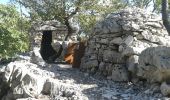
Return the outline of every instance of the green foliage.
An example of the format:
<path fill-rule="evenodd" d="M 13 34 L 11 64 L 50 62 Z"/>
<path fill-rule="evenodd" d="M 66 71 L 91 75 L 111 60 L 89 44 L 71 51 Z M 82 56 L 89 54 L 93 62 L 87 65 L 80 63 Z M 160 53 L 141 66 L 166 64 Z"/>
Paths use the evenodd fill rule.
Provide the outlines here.
<path fill-rule="evenodd" d="M 28 48 L 28 34 L 25 32 L 28 30 L 29 26 L 29 22 L 23 18 L 21 18 L 19 13 L 14 6 L 8 5 L 4 5 L 0 4 L 0 36 L 0 58 L 8 58 L 14 56 L 15 54 L 19 52 L 23 52 L 27 50 Z"/>
<path fill-rule="evenodd" d="M 78 17 L 80 24 L 80 25 L 83 29 L 83 30 L 85 33 L 89 33 L 92 27 L 93 27 L 97 20 L 96 21 L 96 16 L 94 15 L 88 15 L 80 14 Z"/>
<path fill-rule="evenodd" d="M 153 8 L 154 6 L 153 12 L 155 12 L 160 13 L 161 11 L 161 4 L 162 0 L 153 0 Z"/>
<path fill-rule="evenodd" d="M 30 13 L 29 11 L 32 20 L 44 20 L 42 21 L 49 20 L 57 20 L 64 24 L 65 24 L 66 17 L 67 17 L 71 18 L 73 14 L 76 15 L 74 18 L 78 19 L 79 22 L 81 27 L 85 32 L 89 32 L 94 24 L 96 23 L 96 19 L 100 18 L 99 17 L 99 15 L 106 15 L 106 14 L 114 11 L 124 7 L 125 5 L 125 0 L 110 0 L 110 1 L 109 5 L 101 5 L 104 3 L 99 4 L 100 0 L 47 0 L 12 0 L 21 4 L 25 7 L 29 9 Z M 107 2 L 108 1 L 103 0 L 106 4 Z M 76 14 L 74 14 L 74 12 L 79 12 Z M 92 15 L 91 12 L 94 12 Z M 89 12 L 91 13 L 88 13 Z"/>
<path fill-rule="evenodd" d="M 91 1 L 90 1 L 87 3 L 86 4 L 84 3 L 81 8 L 81 11 L 78 16 L 80 24 L 83 29 L 86 33 L 90 33 L 90 31 L 94 25 L 95 25 L 98 20 L 101 20 L 101 17 L 105 17 L 108 14 L 120 9 L 124 8 L 126 6 L 126 2 L 122 0 L 110 0 L 110 2 L 108 2 L 104 0 L 102 1 L 104 2 L 99 2 L 99 0 L 93 0 Z M 105 4 L 107 5 L 102 5 Z M 88 10 L 88 14 L 87 12 Z"/>
<path fill-rule="evenodd" d="M 149 7 L 153 6 L 153 11 L 151 12 L 161 13 L 161 6 L 162 0 L 126 0 L 130 2 L 128 4 L 132 6 L 135 6 L 141 8 L 145 8 L 145 9 Z M 168 1 L 169 3 L 170 5 L 170 0 Z M 169 6 L 169 8 L 170 8 L 170 7 Z"/>
<path fill-rule="evenodd" d="M 69 14 L 73 13 L 71 12 L 75 12 L 70 9 L 74 9 L 79 6 L 81 1 L 83 0 L 12 0 L 22 5 L 26 8 L 29 9 L 29 13 L 31 18 L 31 20 L 35 21 L 36 20 L 44 20 L 42 21 L 50 20 L 54 20 L 54 19 L 59 21 L 63 23 L 64 23 L 65 18 L 64 20 L 64 18 L 69 16 Z"/>
<path fill-rule="evenodd" d="M 131 2 L 130 1 L 131 5 L 141 8 L 145 8 L 149 7 L 151 2 L 153 1 L 151 0 L 130 0 Z"/>

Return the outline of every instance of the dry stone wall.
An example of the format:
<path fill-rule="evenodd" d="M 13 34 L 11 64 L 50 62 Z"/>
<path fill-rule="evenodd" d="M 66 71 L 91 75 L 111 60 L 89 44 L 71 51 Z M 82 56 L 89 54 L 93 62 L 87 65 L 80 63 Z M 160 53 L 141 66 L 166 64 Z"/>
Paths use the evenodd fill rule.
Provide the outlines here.
<path fill-rule="evenodd" d="M 118 12 L 112 13 L 108 15 L 105 19 L 101 21 L 96 24 L 93 30 L 92 35 L 89 40 L 87 48 L 86 48 L 84 57 L 82 58 L 81 69 L 88 72 L 93 73 L 97 73 L 101 74 L 105 76 L 109 79 L 111 79 L 115 81 L 129 81 L 130 76 L 129 71 L 132 75 L 136 75 L 138 60 L 139 54 L 144 50 L 149 47 L 166 46 L 170 46 L 170 38 L 162 23 L 161 17 L 153 13 L 145 12 L 147 11 L 137 8 L 126 8 L 128 9 L 121 10 Z"/>

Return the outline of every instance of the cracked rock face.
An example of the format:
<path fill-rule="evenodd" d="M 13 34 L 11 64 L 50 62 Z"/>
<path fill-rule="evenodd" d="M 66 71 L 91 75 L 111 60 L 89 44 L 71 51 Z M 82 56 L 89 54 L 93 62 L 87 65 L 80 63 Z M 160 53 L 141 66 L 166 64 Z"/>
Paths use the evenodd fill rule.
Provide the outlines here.
<path fill-rule="evenodd" d="M 61 82 L 59 80 L 55 79 L 55 74 L 46 70 L 41 70 L 43 69 L 38 68 L 38 66 L 32 63 L 27 62 L 23 61 L 17 61 L 9 63 L 7 66 L 2 67 L 0 70 L 0 76 L 1 74 L 0 81 L 1 79 L 0 88 L 0 99 L 3 100 L 26 100 L 29 98 L 33 98 L 29 100 L 59 100 L 57 99 L 66 100 L 82 100 L 81 96 L 76 96 L 81 94 L 80 93 L 80 92 L 76 90 L 76 87 L 72 86 L 72 85 Z"/>
<path fill-rule="evenodd" d="M 142 51 L 149 47 L 166 46 L 170 46 L 170 42 L 169 44 L 170 38 L 167 32 L 164 27 L 160 16 L 156 15 L 157 14 L 150 13 L 138 8 L 127 8 L 127 9 L 116 12 L 110 14 L 103 20 L 97 23 L 92 32 L 93 32 L 91 37 L 89 39 L 87 48 L 86 48 L 84 57 L 82 58 L 81 69 L 91 73 L 100 73 L 105 76 L 116 81 L 129 81 L 128 72 L 129 71 L 134 75 L 135 75 L 137 71 L 136 72 L 138 61 L 138 57 Z M 116 76 L 120 76 L 118 77 L 116 79 Z M 110 66 L 112 67 L 108 67 L 108 65 Z M 128 77 L 123 77 L 126 76 Z"/>
<path fill-rule="evenodd" d="M 170 47 L 160 46 L 158 47 L 152 47 L 147 49 L 143 51 L 139 57 L 139 60 L 137 75 L 146 79 L 150 82 L 152 83 L 155 82 L 159 82 L 161 83 L 165 81 L 169 81 L 170 77 Z"/>
<path fill-rule="evenodd" d="M 3 74 L 3 82 L 8 84 L 10 88 L 10 89 L 6 95 L 3 99 L 6 100 L 11 100 L 21 98 L 26 98 L 30 97 L 34 98 L 38 98 L 41 93 L 43 86 L 47 78 L 54 77 L 54 75 L 53 73 L 41 70 L 40 71 L 38 67 L 37 69 L 37 65 L 30 63 L 23 62 L 19 62 L 15 61 L 17 62 L 12 62 L 6 66 L 5 66 Z"/>

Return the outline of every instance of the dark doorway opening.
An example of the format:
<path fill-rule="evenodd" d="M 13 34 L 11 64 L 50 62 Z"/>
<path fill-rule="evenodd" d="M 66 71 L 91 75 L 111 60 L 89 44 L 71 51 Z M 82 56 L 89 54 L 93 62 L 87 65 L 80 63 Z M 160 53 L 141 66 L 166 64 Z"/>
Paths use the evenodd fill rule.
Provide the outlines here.
<path fill-rule="evenodd" d="M 41 44 L 40 53 L 44 61 L 48 62 L 46 63 L 51 63 L 55 61 L 55 59 L 50 59 L 50 57 L 51 57 L 57 53 L 53 48 L 51 44 L 52 42 L 52 31 L 43 31 L 42 39 Z"/>
<path fill-rule="evenodd" d="M 40 53 L 44 61 L 48 63 L 63 64 L 72 64 L 72 67 L 77 68 L 79 68 L 81 63 L 81 59 L 83 56 L 85 51 L 86 45 L 85 47 L 85 42 L 71 43 L 69 43 L 68 47 L 65 49 L 67 49 L 65 54 L 64 55 L 64 59 L 63 59 L 64 61 L 57 62 L 55 61 L 60 55 L 58 54 L 61 54 L 59 49 L 58 53 L 54 48 L 53 48 L 51 44 L 52 42 L 52 31 L 43 31 L 42 34 L 42 38 L 41 42 Z M 61 53 L 63 49 L 63 48 L 61 44 L 60 46 L 61 47 Z"/>

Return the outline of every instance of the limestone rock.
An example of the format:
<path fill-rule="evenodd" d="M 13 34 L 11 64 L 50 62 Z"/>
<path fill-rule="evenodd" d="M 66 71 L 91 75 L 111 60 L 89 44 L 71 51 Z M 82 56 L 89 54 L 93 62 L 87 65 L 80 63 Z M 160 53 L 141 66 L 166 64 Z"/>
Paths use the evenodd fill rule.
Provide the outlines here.
<path fill-rule="evenodd" d="M 34 47 L 33 50 L 31 57 L 31 62 L 38 65 L 43 66 L 47 65 L 46 64 L 44 60 L 42 58 L 40 52 L 40 48 L 36 47 Z"/>
<path fill-rule="evenodd" d="M 139 8 L 134 7 L 132 8 L 128 8 L 109 14 L 105 19 L 104 17 L 102 21 L 97 22 L 92 31 L 93 33 L 88 41 L 84 56 L 82 59 L 81 64 L 82 62 L 81 67 L 84 71 L 98 73 L 98 72 L 105 76 L 110 78 L 110 75 L 118 76 L 124 76 L 124 74 L 122 75 L 118 72 L 111 71 L 116 68 L 115 67 L 116 65 L 123 64 L 127 66 L 121 66 L 125 68 L 121 68 L 127 70 L 120 71 L 124 73 L 129 73 L 130 70 L 130 72 L 135 74 L 139 67 L 135 67 L 138 65 L 138 57 L 141 53 L 144 50 L 150 47 L 165 46 L 170 46 L 170 37 L 169 37 L 165 28 L 162 22 L 162 20 L 160 16 L 144 10 Z M 160 59 L 155 60 L 155 64 L 160 65 L 162 64 L 158 63 Z M 149 68 L 156 68 L 152 65 L 151 64 Z M 144 76 L 153 75 L 149 73 L 147 74 L 149 75 L 145 74 Z M 119 80 L 114 77 L 113 80 L 115 81 Z M 94 66 L 96 67 L 89 67 L 90 65 Z M 125 78 L 120 80 L 126 80 L 126 78 Z M 149 57 L 147 60 L 150 61 Z M 142 68 L 138 69 L 141 70 L 142 70 Z M 151 71 L 151 73 L 153 72 L 155 71 Z"/>
<path fill-rule="evenodd" d="M 134 39 L 133 36 L 129 35 L 125 40 L 124 43 L 128 46 L 130 46 L 133 42 Z"/>
<path fill-rule="evenodd" d="M 122 53 L 122 55 L 127 56 L 135 55 L 139 55 L 142 51 L 143 49 L 144 51 L 144 48 L 134 47 L 129 47 L 131 46 L 123 48 L 124 49 Z"/>
<path fill-rule="evenodd" d="M 138 71 L 137 75 L 146 79 L 150 82 L 161 82 L 165 81 L 170 78 L 170 47 L 160 46 L 158 47 L 152 47 L 147 49 L 143 51 L 139 57 L 139 60 Z"/>
<path fill-rule="evenodd" d="M 120 37 L 116 38 L 115 38 L 109 42 L 112 44 L 116 44 L 121 45 L 119 44 L 123 43 L 123 39 Z"/>
<path fill-rule="evenodd" d="M 124 66 L 126 65 L 114 65 L 112 72 L 112 74 L 111 79 L 115 81 L 128 81 L 129 79 L 127 69 L 126 70 Z"/>
<path fill-rule="evenodd" d="M 96 60 L 92 60 L 88 62 L 83 66 L 89 68 L 97 67 L 98 65 L 98 61 Z"/>
<path fill-rule="evenodd" d="M 53 73 L 50 73 L 46 71 L 40 70 L 37 68 L 36 68 L 37 66 L 33 64 L 24 62 L 12 62 L 5 67 L 5 71 L 3 75 L 4 78 L 3 79 L 4 82 L 10 83 L 10 87 L 12 91 L 9 91 L 7 96 L 6 97 L 10 99 L 25 98 L 31 97 L 33 98 L 37 98 L 41 93 L 43 86 L 43 85 L 46 80 L 46 78 L 50 77 L 54 77 Z"/>
<path fill-rule="evenodd" d="M 130 56 L 127 61 L 126 64 L 126 65 L 128 69 L 128 71 L 133 72 L 131 73 L 136 74 L 138 62 L 138 58 L 140 58 L 136 55 L 132 55 L 134 56 Z"/>
<path fill-rule="evenodd" d="M 105 50 L 104 52 L 103 59 L 105 62 L 109 62 L 118 63 L 123 63 L 126 61 L 122 58 L 124 57 L 121 57 L 121 54 L 117 52 L 108 50 Z"/>
<path fill-rule="evenodd" d="M 140 26 L 138 24 L 132 23 L 132 29 L 135 30 L 139 30 L 140 28 Z"/>
<path fill-rule="evenodd" d="M 131 28 L 130 24 L 125 24 L 122 26 L 123 30 L 128 31 L 132 30 L 131 29 Z"/>
<path fill-rule="evenodd" d="M 37 67 L 37 65 L 28 62 L 20 61 L 10 62 L 7 66 L 3 66 L 3 68 L 0 68 L 0 97 L 1 95 L 0 99 L 3 100 L 55 100 L 59 99 L 64 100 L 82 100 L 85 98 L 85 100 L 87 100 L 87 98 L 84 97 L 79 89 L 71 84 L 65 83 L 63 81 L 56 79 L 56 77 L 54 73 L 49 71 L 43 70 Z"/>
<path fill-rule="evenodd" d="M 151 26 L 157 28 L 162 28 L 163 26 L 159 23 L 154 23 L 156 22 L 152 23 L 154 22 L 149 22 L 145 23 L 146 25 Z"/>
<path fill-rule="evenodd" d="M 52 79 L 50 79 L 46 81 L 43 87 L 42 93 L 48 95 L 46 94 L 53 96 L 53 97 L 57 96 L 61 98 L 61 99 L 68 98 L 73 98 L 78 94 L 74 91 L 74 87 L 75 89 L 76 87 L 71 86 L 65 83 L 61 83 L 60 81 Z M 81 99 L 83 98 L 78 98 Z"/>
<path fill-rule="evenodd" d="M 168 84 L 165 82 L 163 82 L 160 87 L 161 93 L 165 96 L 166 96 L 170 95 L 170 84 Z"/>

